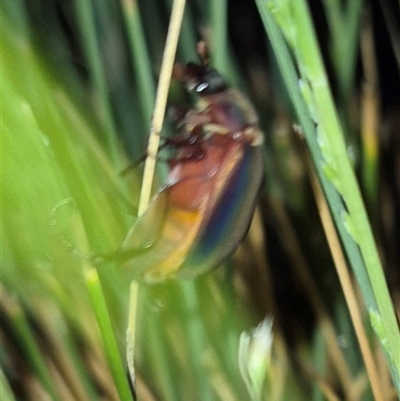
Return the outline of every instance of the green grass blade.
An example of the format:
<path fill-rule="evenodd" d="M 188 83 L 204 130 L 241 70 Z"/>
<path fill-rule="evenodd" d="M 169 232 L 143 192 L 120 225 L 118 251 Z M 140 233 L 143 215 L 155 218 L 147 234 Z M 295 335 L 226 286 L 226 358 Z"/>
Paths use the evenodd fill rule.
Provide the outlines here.
<path fill-rule="evenodd" d="M 94 86 L 96 89 L 100 105 L 100 111 L 106 130 L 106 136 L 105 141 L 108 146 L 114 164 L 118 167 L 118 152 L 116 140 L 116 128 L 110 102 L 104 68 L 101 61 L 102 59 L 98 43 L 94 17 L 94 12 L 90 0 L 75 0 L 75 6 L 80 27 L 80 31 L 84 45 L 86 56 Z"/>
<path fill-rule="evenodd" d="M 209 10 L 211 25 L 212 36 L 211 51 L 213 64 L 217 70 L 223 72 L 229 69 L 229 58 L 228 54 L 229 48 L 228 40 L 227 11 L 227 4 L 226 0 L 219 1 L 214 1 L 210 3 Z"/>
<path fill-rule="evenodd" d="M 12 391 L 6 378 L 3 372 L 3 370 L 0 370 L 0 392 L 3 401 L 16 401 L 16 400 L 13 395 Z"/>
<path fill-rule="evenodd" d="M 331 41 L 331 59 L 336 73 L 341 99 L 345 101 L 348 99 L 352 87 L 357 59 L 357 50 L 359 43 L 359 29 L 361 13 L 363 1 L 359 0 L 350 1 L 345 4 L 339 1 L 323 0 L 323 4 L 329 25 Z"/>
<path fill-rule="evenodd" d="M 127 376 L 118 347 L 111 321 L 105 300 L 102 288 L 97 272 L 94 268 L 88 267 L 85 271 L 85 278 L 87 287 L 92 303 L 93 308 L 101 333 L 104 345 L 104 350 L 108 360 L 121 401 L 130 401 L 134 400 L 130 390 L 129 384 L 127 380 Z"/>
<path fill-rule="evenodd" d="M 55 387 L 53 383 L 53 379 L 49 371 L 40 349 L 37 343 L 33 332 L 22 308 L 17 303 L 10 299 L 3 298 L 5 295 L 2 290 L 3 305 L 6 309 L 7 314 L 12 323 L 12 325 L 14 332 L 19 344 L 21 344 L 29 364 L 47 391 L 52 400 L 57 401 L 61 401 L 58 395 Z"/>
<path fill-rule="evenodd" d="M 127 29 L 130 48 L 130 53 L 132 60 L 132 64 L 134 67 L 134 73 L 136 77 L 137 86 L 139 91 L 140 105 L 142 109 L 145 120 L 145 126 L 149 128 L 155 100 L 155 92 L 156 90 L 154 80 L 152 74 L 152 69 L 143 30 L 139 8 L 136 0 L 122 0 L 122 9 Z"/>
<path fill-rule="evenodd" d="M 198 37 L 194 20 L 191 10 L 190 4 L 187 4 L 185 8 L 184 14 L 182 22 L 181 31 L 177 52 L 178 57 L 176 58 L 184 61 L 195 60 L 197 59 L 196 46 L 196 42 Z M 171 12 L 173 6 L 174 0 L 167 0 L 168 8 Z"/>
<path fill-rule="evenodd" d="M 185 317 L 188 336 L 188 343 L 191 365 L 193 368 L 193 373 L 197 379 L 196 381 L 196 385 L 198 393 L 201 394 L 204 399 L 212 399 L 212 392 L 208 382 L 207 375 L 203 364 L 198 362 L 202 360 L 202 351 L 205 347 L 204 346 L 205 333 L 203 332 L 204 328 L 199 317 L 198 297 L 196 291 L 196 285 L 192 282 L 186 282 L 181 286 L 182 294 L 182 298 L 184 301 L 187 308 Z"/>
<path fill-rule="evenodd" d="M 285 81 L 302 127 L 337 226 L 352 267 L 358 281 L 371 317 L 371 322 L 388 356 L 395 385 L 400 390 L 399 374 L 400 370 L 400 335 L 391 301 L 365 209 L 354 173 L 347 154 L 342 132 L 332 99 L 313 28 L 312 22 L 306 5 L 303 1 L 283 2 L 272 2 L 257 0 L 259 10 L 273 47 Z M 281 31 L 292 48 L 297 66 L 301 74 L 301 89 L 299 86 L 298 77 Z M 313 122 L 317 122 L 317 130 Z M 358 253 L 358 246 L 362 257 Z"/>

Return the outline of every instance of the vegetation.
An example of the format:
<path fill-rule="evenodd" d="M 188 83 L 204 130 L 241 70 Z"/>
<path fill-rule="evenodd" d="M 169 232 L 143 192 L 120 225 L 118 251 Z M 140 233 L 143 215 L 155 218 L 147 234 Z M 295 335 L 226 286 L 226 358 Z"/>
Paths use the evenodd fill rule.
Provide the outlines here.
<path fill-rule="evenodd" d="M 179 2 L 147 0 L 100 1 L 16 0 L 1 3 L 1 288 L 0 307 L 2 400 L 307 400 L 396 400 L 400 393 L 399 274 L 399 130 L 400 14 L 398 2 L 274 0 L 216 2 L 191 0 L 186 6 L 175 59 L 182 63 L 197 59 L 196 42 L 202 38 L 208 42 L 213 63 L 233 86 L 248 94 L 258 111 L 265 136 L 265 182 L 249 233 L 233 257 L 219 269 L 194 281 L 133 284 L 116 261 L 105 262 L 96 256 L 116 252 L 138 213 L 143 167 L 138 163 L 126 174 L 119 174 L 133 161 L 139 160 L 146 152 L 171 9 Z M 152 190 L 166 177 L 168 152 L 163 149 Z M 186 96 L 175 82 L 170 82 L 169 103 L 182 103 Z M 171 135 L 174 129 L 166 119 L 162 135 Z M 135 391 L 129 378 L 134 375 Z"/>

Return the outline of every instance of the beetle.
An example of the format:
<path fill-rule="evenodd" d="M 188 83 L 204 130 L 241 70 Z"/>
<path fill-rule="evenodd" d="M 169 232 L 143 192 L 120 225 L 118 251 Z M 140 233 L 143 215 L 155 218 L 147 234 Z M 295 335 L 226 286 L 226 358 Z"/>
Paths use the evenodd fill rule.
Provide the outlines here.
<path fill-rule="evenodd" d="M 263 157 L 263 134 L 259 128 L 257 115 L 249 100 L 240 92 L 229 87 L 225 80 L 210 64 L 207 58 L 200 54 L 201 63 L 191 63 L 176 69 L 178 78 L 189 92 L 196 94 L 198 98 L 196 105 L 177 118 L 181 133 L 166 141 L 166 145 L 176 149 L 175 157 L 169 161 L 170 171 L 165 183 L 152 199 L 147 210 L 137 221 L 126 237 L 122 247 L 125 261 L 123 266 L 133 273 L 133 278 L 150 282 L 162 281 L 171 278 L 192 279 L 207 272 L 223 263 L 236 249 L 248 230 L 262 181 L 264 168 Z"/>

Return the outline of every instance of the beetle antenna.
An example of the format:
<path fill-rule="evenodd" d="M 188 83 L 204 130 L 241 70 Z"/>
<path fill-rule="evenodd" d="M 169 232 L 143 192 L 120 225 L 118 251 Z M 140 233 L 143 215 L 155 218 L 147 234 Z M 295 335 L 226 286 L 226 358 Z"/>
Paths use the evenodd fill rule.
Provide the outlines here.
<path fill-rule="evenodd" d="M 197 47 L 196 47 L 201 63 L 204 67 L 208 67 L 210 64 L 210 58 L 208 48 L 205 41 L 204 40 L 197 42 Z"/>

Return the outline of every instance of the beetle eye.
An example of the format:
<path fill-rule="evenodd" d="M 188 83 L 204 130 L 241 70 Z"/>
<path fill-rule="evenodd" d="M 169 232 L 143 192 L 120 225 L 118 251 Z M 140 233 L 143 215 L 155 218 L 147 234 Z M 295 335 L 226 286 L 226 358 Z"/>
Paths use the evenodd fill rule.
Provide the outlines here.
<path fill-rule="evenodd" d="M 206 95 L 219 93 L 227 89 L 227 84 L 223 77 L 214 69 L 207 70 L 202 78 L 202 83 L 198 85 L 196 91 L 197 93 Z"/>
<path fill-rule="evenodd" d="M 227 89 L 227 83 L 223 78 L 216 70 L 200 65 L 189 63 L 185 68 L 185 73 L 186 87 L 188 91 L 194 91 L 201 96 L 219 93 Z"/>
<path fill-rule="evenodd" d="M 209 84 L 207 83 L 201 83 L 197 85 L 196 92 L 198 93 L 202 93 L 207 90 L 208 87 L 209 89 Z"/>

